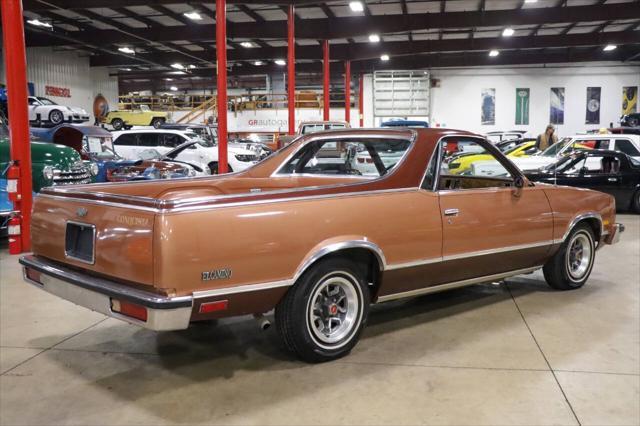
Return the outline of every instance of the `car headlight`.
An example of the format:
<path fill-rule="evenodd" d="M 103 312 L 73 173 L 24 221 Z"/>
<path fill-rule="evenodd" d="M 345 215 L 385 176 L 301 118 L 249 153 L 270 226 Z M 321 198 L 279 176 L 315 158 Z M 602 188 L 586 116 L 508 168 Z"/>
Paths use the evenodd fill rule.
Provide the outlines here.
<path fill-rule="evenodd" d="M 99 168 L 97 164 L 98 163 L 90 163 L 89 169 L 92 176 L 97 176 L 99 172 Z"/>
<path fill-rule="evenodd" d="M 46 180 L 49 181 L 53 180 L 54 176 L 54 168 L 51 166 L 45 166 L 43 169 L 43 175 Z"/>
<path fill-rule="evenodd" d="M 236 154 L 235 157 L 238 161 L 245 162 L 257 161 L 256 160 L 256 155 L 242 154 Z"/>

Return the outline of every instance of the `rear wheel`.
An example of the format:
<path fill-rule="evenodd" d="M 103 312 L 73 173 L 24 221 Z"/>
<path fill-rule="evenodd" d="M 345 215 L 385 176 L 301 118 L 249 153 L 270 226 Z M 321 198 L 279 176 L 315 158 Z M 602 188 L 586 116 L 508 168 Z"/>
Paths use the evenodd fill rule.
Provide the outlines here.
<path fill-rule="evenodd" d="M 640 190 L 637 190 L 633 197 L 632 203 L 632 207 L 635 212 L 640 213 Z"/>
<path fill-rule="evenodd" d="M 592 229 L 586 223 L 575 227 L 557 252 L 545 265 L 543 269 L 545 279 L 552 288 L 559 290 L 569 290 L 579 288 L 583 286 L 587 280 L 592 270 L 595 258 L 595 239 Z"/>
<path fill-rule="evenodd" d="M 52 110 L 49 114 L 49 120 L 51 124 L 56 125 L 61 124 L 64 120 L 64 116 L 61 111 L 57 110 Z"/>
<path fill-rule="evenodd" d="M 278 331 L 288 349 L 293 352 L 301 359 L 307 362 L 321 362 L 334 360 L 348 354 L 358 341 L 367 320 L 369 308 L 369 291 L 358 264 L 338 257 L 320 261 L 305 272 L 276 307 L 275 316 Z"/>
<path fill-rule="evenodd" d="M 163 118 L 153 118 L 151 122 L 151 125 L 156 129 L 160 128 L 165 121 L 165 119 Z"/>
<path fill-rule="evenodd" d="M 122 129 L 124 126 L 124 122 L 122 119 L 118 118 L 114 118 L 111 122 L 112 127 L 117 131 L 122 130 Z"/>

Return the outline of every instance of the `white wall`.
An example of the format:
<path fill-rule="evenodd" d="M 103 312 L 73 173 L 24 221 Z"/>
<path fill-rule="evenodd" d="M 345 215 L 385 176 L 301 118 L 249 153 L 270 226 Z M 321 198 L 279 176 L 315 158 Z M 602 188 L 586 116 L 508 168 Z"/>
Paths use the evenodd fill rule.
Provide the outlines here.
<path fill-rule="evenodd" d="M 107 68 L 89 68 L 89 57 L 82 57 L 74 52 L 56 51 L 50 48 L 27 48 L 27 81 L 34 84 L 36 96 L 45 96 L 62 105 L 82 107 L 93 116 L 93 102 L 96 95 L 100 93 L 109 101 L 111 109 L 117 109 L 118 91 L 117 77 L 110 77 Z M 70 89 L 71 98 L 45 95 L 45 89 L 46 85 L 66 88 Z M 6 85 L 4 62 L 0 68 L 0 82 Z"/>
<path fill-rule="evenodd" d="M 611 121 L 616 126 L 621 115 L 623 86 L 640 86 L 640 66 L 616 66 L 596 64 L 569 65 L 545 68 L 441 69 L 432 71 L 432 78 L 440 79 L 440 87 L 432 88 L 432 124 L 484 133 L 494 130 L 527 129 L 532 136 L 541 133 L 549 122 L 550 87 L 565 87 L 565 124 L 556 126 L 559 135 L 565 135 L 608 126 Z M 602 87 L 601 96 L 600 125 L 585 125 L 586 103 L 586 89 L 592 87 Z M 515 126 L 516 88 L 530 88 L 530 121 L 528 126 Z M 496 88 L 496 102 L 495 125 L 481 125 L 481 91 L 485 88 Z"/>

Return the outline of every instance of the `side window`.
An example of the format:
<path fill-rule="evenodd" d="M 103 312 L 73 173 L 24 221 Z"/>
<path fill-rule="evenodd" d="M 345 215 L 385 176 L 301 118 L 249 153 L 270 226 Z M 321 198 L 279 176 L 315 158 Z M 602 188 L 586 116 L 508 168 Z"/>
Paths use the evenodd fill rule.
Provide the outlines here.
<path fill-rule="evenodd" d="M 640 156 L 640 151 L 634 146 L 632 142 L 626 139 L 619 139 L 615 141 L 615 146 L 614 150 L 619 151 L 626 154 L 630 156 Z"/>
<path fill-rule="evenodd" d="M 150 133 L 142 133 L 140 134 L 139 135 L 139 145 L 145 147 L 156 147 L 160 145 L 159 142 L 158 137 L 162 135 L 158 134 Z"/>
<path fill-rule="evenodd" d="M 436 178 L 438 159 L 439 155 L 437 154 L 442 151 L 441 144 L 438 144 L 431 158 L 426 171 L 424 179 L 422 183 L 421 188 L 429 191 L 433 191 L 434 187 L 434 183 Z"/>
<path fill-rule="evenodd" d="M 179 135 L 175 134 L 164 134 L 163 136 L 162 134 L 163 141 L 162 145 L 169 148 L 174 148 L 178 146 L 182 143 L 183 143 L 183 140 Z"/>
<path fill-rule="evenodd" d="M 453 137 L 445 139 L 443 143 L 441 164 L 439 172 L 438 189 L 443 190 L 455 190 L 491 188 L 510 186 L 513 179 L 510 173 L 492 152 L 487 150 L 477 139 L 469 139 Z"/>
<path fill-rule="evenodd" d="M 28 104 L 31 105 L 37 105 L 38 103 L 35 99 L 30 97 L 29 99 L 28 97 Z"/>
<path fill-rule="evenodd" d="M 136 134 L 126 133 L 125 133 L 121 135 L 112 143 L 116 146 L 137 146 L 137 140 Z"/>

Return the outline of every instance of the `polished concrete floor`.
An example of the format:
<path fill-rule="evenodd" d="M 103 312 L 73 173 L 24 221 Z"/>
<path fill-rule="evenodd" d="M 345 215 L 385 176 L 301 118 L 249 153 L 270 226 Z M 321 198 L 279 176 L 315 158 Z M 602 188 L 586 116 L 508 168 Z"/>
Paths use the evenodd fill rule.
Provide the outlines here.
<path fill-rule="evenodd" d="M 259 331 L 253 319 L 243 318 L 196 326 L 185 332 L 152 333 L 80 308 L 23 284 L 16 258 L 0 251 L 0 373 L 0 423 L 4 425 L 72 424 L 76 425 L 155 424 L 339 424 L 562 425 L 638 425 L 640 421 L 640 215 L 622 215 L 618 218 L 628 227 L 620 244 L 600 250 L 590 281 L 582 290 L 558 293 L 547 288 L 540 273 L 514 278 L 498 285 L 487 284 L 375 307 L 363 338 L 350 356 L 336 362 L 312 366 L 298 362 L 281 349 L 275 330 Z"/>

